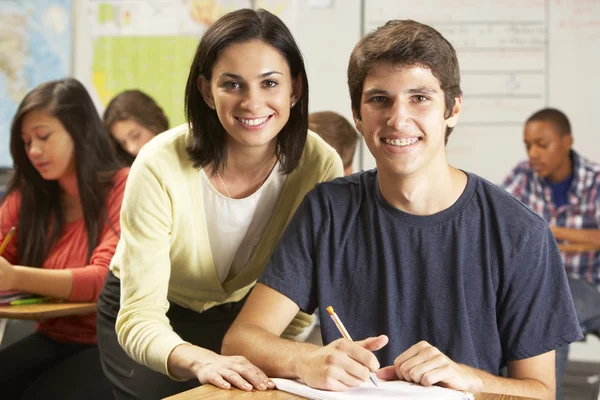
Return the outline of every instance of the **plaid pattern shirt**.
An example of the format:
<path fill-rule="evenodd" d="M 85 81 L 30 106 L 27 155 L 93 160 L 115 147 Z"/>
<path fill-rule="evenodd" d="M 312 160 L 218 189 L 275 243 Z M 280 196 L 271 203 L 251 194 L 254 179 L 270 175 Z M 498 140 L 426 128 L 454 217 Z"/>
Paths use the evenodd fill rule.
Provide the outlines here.
<path fill-rule="evenodd" d="M 600 229 L 600 164 L 591 162 L 578 155 L 575 151 L 571 151 L 573 162 L 573 179 L 567 193 L 568 203 L 557 209 L 552 199 L 552 190 L 545 180 L 534 173 L 530 163 L 526 161 L 519 164 L 504 181 L 502 187 L 535 212 L 544 218 L 550 225 L 578 229 Z M 567 274 L 570 278 L 583 279 L 593 285 L 600 291 L 600 251 L 590 251 L 582 253 L 568 252 L 562 254 Z"/>

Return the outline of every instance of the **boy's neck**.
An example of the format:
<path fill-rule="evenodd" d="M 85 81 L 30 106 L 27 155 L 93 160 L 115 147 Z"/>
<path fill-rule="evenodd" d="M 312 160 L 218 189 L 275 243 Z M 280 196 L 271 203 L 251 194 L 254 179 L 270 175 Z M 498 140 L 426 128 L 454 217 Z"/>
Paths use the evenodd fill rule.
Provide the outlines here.
<path fill-rule="evenodd" d="M 466 186 L 468 178 L 465 173 L 445 163 L 441 168 L 432 168 L 420 171 L 410 176 L 400 176 L 382 171 L 378 171 L 380 189 L 383 196 L 392 206 L 410 214 L 423 216 L 436 214 L 452 206 L 462 194 Z"/>

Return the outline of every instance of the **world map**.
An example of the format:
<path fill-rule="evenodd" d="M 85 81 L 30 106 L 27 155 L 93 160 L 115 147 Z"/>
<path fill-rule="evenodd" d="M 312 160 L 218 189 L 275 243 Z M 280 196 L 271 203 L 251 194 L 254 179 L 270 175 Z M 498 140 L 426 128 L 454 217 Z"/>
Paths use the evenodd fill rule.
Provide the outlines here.
<path fill-rule="evenodd" d="M 63 78 L 70 74 L 71 64 L 71 50 L 72 28 L 71 17 L 71 0 L 19 0 L 17 1 L 0 1 L 0 168 L 8 168 L 12 166 L 9 145 L 11 123 L 19 104 L 27 92 L 42 82 Z"/>

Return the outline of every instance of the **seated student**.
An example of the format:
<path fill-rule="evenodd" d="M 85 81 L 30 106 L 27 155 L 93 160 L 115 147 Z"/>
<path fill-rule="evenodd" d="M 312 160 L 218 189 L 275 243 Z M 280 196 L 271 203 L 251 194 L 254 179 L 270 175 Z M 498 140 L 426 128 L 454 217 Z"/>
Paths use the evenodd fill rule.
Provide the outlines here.
<path fill-rule="evenodd" d="M 350 175 L 353 171 L 353 160 L 357 144 L 359 137 L 354 127 L 349 123 L 347 119 L 335 112 L 329 111 L 322 111 L 309 114 L 309 129 L 317 134 L 336 150 L 342 159 L 345 176 Z"/>
<path fill-rule="evenodd" d="M 0 291 L 12 290 L 23 291 L 73 302 L 91 302 L 96 300 L 100 292 L 119 238 L 119 216 L 128 170 L 122 167 L 113 151 L 110 140 L 91 99 L 84 86 L 75 79 L 68 78 L 42 84 L 28 93 L 20 104 L 12 123 L 10 145 L 14 166 L 14 173 L 8 186 L 7 195 L 0 208 L 0 234 L 5 235 L 14 226 L 17 232 L 0 258 Z M 95 312 L 86 315 L 54 318 L 38 322 L 36 332 L 0 351 L 0 392 L 3 399 L 106 399 L 112 396 L 111 389 L 102 372 L 97 345 Z"/>
<path fill-rule="evenodd" d="M 188 123 L 165 132 L 144 147 L 133 166 L 125 195 L 122 216 L 122 236 L 99 302 L 99 340 L 105 373 L 111 380 L 118 398 L 152 399 L 165 397 L 204 383 L 211 383 L 219 387 L 265 390 L 272 382 L 259 370 L 242 357 L 224 357 L 219 354 L 223 336 L 238 313 L 266 264 L 274 246 L 305 194 L 317 184 L 342 175 L 341 160 L 334 150 L 315 134 L 308 132 L 308 84 L 302 56 L 290 32 L 280 19 L 265 10 L 256 11 L 245 9 L 227 14 L 214 23 L 203 35 L 192 63 L 186 89 L 186 111 Z M 293 326 L 299 328 L 311 321 L 305 316 Z"/>
<path fill-rule="evenodd" d="M 510 195 L 476 175 L 456 169 L 447 163 L 445 144 L 458 119 L 462 105 L 458 62 L 454 49 L 435 29 L 411 20 L 389 22 L 361 39 L 352 53 L 347 71 L 354 119 L 376 161 L 377 168 L 319 185 L 306 196 L 274 251 L 270 261 L 241 312 L 223 340 L 223 354 L 241 354 L 271 377 L 301 378 L 312 387 L 341 391 L 361 384 L 375 370 L 379 379 L 401 379 L 427 385 L 438 384 L 455 389 L 551 398 L 554 394 L 554 349 L 581 338 L 560 255 L 547 224 Z M 333 322 L 324 318 L 321 325 L 325 347 L 287 341 L 278 336 L 299 309 L 309 313 L 318 308 L 323 316 L 331 304 L 356 342 L 341 338 Z M 508 365 L 508 379 L 497 376 L 504 365 Z"/>
<path fill-rule="evenodd" d="M 592 245 L 600 249 L 600 165 L 585 159 L 572 149 L 573 141 L 570 123 L 565 114 L 556 109 L 546 108 L 535 113 L 527 120 L 524 130 L 524 141 L 529 159 L 517 165 L 503 183 L 505 189 L 548 222 L 556 240 L 576 244 Z M 562 252 L 570 287 L 579 321 L 584 332 L 600 330 L 600 250 L 580 253 Z M 560 383 L 566 368 L 569 346 L 557 350 L 557 398 L 562 398 Z"/>
<path fill-rule="evenodd" d="M 130 166 L 142 147 L 157 135 L 169 129 L 169 122 L 161 107 L 150 97 L 141 91 L 137 90 L 127 90 L 114 97 L 108 104 L 103 117 L 105 127 L 110 133 L 119 157 L 126 165 Z"/>

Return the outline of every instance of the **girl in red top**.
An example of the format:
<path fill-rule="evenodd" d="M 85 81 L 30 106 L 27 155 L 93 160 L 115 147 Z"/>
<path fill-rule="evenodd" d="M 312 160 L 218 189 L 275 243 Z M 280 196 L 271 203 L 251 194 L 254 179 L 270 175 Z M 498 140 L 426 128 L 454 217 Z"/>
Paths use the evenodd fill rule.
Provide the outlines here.
<path fill-rule="evenodd" d="M 109 137 L 85 88 L 73 78 L 43 83 L 26 95 L 19 107 L 12 123 L 10 144 L 14 165 L 14 174 L 8 186 L 7 195 L 0 209 L 0 235 L 5 236 L 13 225 L 17 232 L 0 258 L 0 291 L 13 290 L 29 292 L 73 302 L 95 302 L 100 292 L 119 238 L 119 215 L 128 169 L 122 168 L 111 146 Z M 39 322 L 35 333 L 0 351 L 0 396 L 9 399 L 109 399 L 113 396 L 110 387 L 102 372 L 96 341 L 96 313 L 85 315 L 50 319 Z"/>

